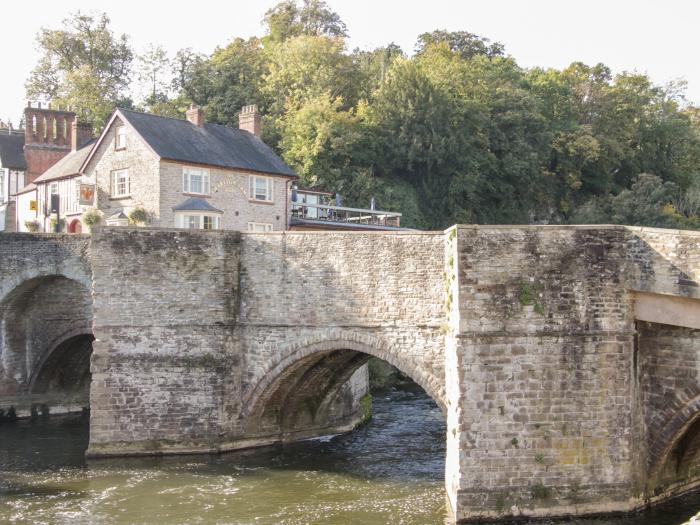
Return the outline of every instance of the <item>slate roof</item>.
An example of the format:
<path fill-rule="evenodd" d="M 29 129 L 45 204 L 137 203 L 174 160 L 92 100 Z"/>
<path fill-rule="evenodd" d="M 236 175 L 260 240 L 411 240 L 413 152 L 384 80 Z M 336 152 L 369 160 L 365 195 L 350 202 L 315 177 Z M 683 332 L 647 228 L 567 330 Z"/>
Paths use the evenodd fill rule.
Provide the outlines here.
<path fill-rule="evenodd" d="M 74 152 L 71 152 L 57 162 L 41 175 L 35 179 L 35 183 L 46 182 L 72 175 L 77 175 L 81 173 L 80 168 L 86 158 L 92 149 L 92 148 L 97 139 L 93 139 L 87 143 L 80 149 Z"/>
<path fill-rule="evenodd" d="M 216 124 L 205 123 L 201 128 L 186 120 L 165 117 L 123 109 L 118 109 L 119 113 L 141 136 L 160 157 L 165 159 L 230 168 L 234 168 L 295 177 L 296 175 L 272 149 L 256 136 L 246 131 Z"/>
<path fill-rule="evenodd" d="M 219 213 L 223 213 L 223 211 L 217 208 L 212 205 L 206 200 L 202 198 L 191 197 L 177 205 L 173 207 L 173 211 L 206 211 Z"/>
<path fill-rule="evenodd" d="M 20 133 L 9 133 L 5 131 L 0 131 L 0 163 L 2 167 L 22 171 L 26 170 L 26 164 L 24 154 L 24 143 L 25 139 L 24 132 Z"/>

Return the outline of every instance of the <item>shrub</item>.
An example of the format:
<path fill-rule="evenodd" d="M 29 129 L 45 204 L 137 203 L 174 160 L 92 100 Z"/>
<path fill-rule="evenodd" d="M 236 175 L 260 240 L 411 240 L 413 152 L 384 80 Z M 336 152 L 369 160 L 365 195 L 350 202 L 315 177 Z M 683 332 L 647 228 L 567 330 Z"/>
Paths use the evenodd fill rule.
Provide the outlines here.
<path fill-rule="evenodd" d="M 51 218 L 50 223 L 50 229 L 51 233 L 56 231 L 56 226 L 57 222 L 55 218 Z M 65 219 L 61 218 L 58 222 L 59 227 L 58 231 L 64 231 L 65 227 Z"/>
<path fill-rule="evenodd" d="M 26 220 L 24 224 L 28 231 L 31 232 L 38 232 L 39 230 L 39 225 L 38 221 L 34 220 Z"/>
<path fill-rule="evenodd" d="M 102 221 L 102 216 L 100 212 L 95 208 L 91 208 L 83 214 L 82 220 L 88 227 L 91 231 L 94 226 L 98 224 Z"/>
<path fill-rule="evenodd" d="M 146 211 L 143 207 L 136 207 L 129 213 L 128 217 L 130 223 L 138 225 L 139 224 L 146 224 L 148 220 L 148 215 Z"/>

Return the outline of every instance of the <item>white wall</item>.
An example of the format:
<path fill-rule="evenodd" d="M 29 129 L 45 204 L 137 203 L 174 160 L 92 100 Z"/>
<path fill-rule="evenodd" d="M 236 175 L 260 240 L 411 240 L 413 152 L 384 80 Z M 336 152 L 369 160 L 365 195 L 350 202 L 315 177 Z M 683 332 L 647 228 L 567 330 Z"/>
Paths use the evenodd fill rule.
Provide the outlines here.
<path fill-rule="evenodd" d="M 38 220 L 39 218 L 38 212 L 30 210 L 30 201 L 37 199 L 37 192 L 36 190 L 21 194 L 16 196 L 16 210 L 18 226 L 17 231 L 23 232 L 27 232 L 28 230 L 25 225 L 25 221 Z M 40 225 L 42 222 L 40 219 Z"/>

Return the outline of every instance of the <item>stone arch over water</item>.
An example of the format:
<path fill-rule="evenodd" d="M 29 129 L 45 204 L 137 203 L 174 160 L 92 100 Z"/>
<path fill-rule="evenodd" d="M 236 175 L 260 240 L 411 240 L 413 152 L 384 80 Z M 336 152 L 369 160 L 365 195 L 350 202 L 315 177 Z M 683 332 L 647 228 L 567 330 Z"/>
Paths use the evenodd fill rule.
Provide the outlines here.
<path fill-rule="evenodd" d="M 0 301 L 0 394 L 3 399 L 3 410 L 13 406 L 21 412 L 29 411 L 34 407 L 41 406 L 43 410 L 73 411 L 89 406 L 90 369 L 89 364 L 92 347 L 92 298 L 89 290 L 84 283 L 60 274 L 47 274 L 30 278 L 11 289 Z"/>
<path fill-rule="evenodd" d="M 269 363 L 243 395 L 243 415 L 247 420 L 249 431 L 255 434 L 278 433 L 282 435 L 301 432 L 325 426 L 329 428 L 350 428 L 360 414 L 348 414 L 354 396 L 348 389 L 363 388 L 367 380 L 364 365 L 374 356 L 392 365 L 419 385 L 435 402 L 445 414 L 444 390 L 439 380 L 425 370 L 417 367 L 389 344 L 377 338 L 349 331 L 333 330 L 328 334 L 299 340 L 284 346 L 277 354 L 277 358 Z M 348 400 L 347 404 L 342 402 L 344 394 Z"/>

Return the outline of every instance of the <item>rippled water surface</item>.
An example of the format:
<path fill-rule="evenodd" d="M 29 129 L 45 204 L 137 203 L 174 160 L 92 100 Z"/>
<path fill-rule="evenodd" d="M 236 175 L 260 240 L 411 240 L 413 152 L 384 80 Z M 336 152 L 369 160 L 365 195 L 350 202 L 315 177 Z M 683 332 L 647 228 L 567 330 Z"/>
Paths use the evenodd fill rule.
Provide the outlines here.
<path fill-rule="evenodd" d="M 389 391 L 374 395 L 374 416 L 371 423 L 352 433 L 331 439 L 308 441 L 281 448 L 268 448 L 215 456 L 185 456 L 84 461 L 83 455 L 88 439 L 87 418 L 71 416 L 0 426 L 0 523 L 95 524 L 149 523 L 310 524 L 384 523 L 417 524 L 444 522 L 445 498 L 443 485 L 444 425 L 439 409 L 420 391 Z"/>
<path fill-rule="evenodd" d="M 53 417 L 47 420 L 0 426 L 0 523 L 26 524 L 305 524 L 385 524 L 424 525 L 445 523 L 445 497 L 443 485 L 444 425 L 439 409 L 421 391 L 405 390 L 375 393 L 373 422 L 352 433 L 330 439 L 309 441 L 281 448 L 272 448 L 215 456 L 191 456 L 85 461 L 82 456 L 88 440 L 88 419 L 80 416 Z M 567 522 L 584 525 L 679 525 L 688 521 L 700 507 L 700 496 L 692 496 L 648 513 L 621 518 Z"/>

